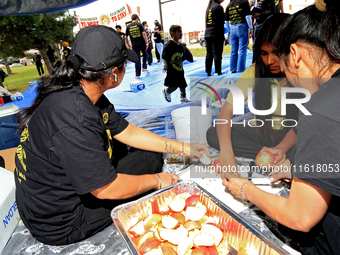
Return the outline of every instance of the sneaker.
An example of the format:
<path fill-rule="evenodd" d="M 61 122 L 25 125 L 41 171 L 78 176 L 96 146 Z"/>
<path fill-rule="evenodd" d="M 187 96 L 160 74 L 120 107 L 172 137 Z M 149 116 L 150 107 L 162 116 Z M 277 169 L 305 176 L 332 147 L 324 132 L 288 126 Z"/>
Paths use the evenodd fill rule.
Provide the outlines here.
<path fill-rule="evenodd" d="M 166 92 L 166 88 L 164 88 L 163 91 L 164 96 L 166 101 L 169 102 L 171 102 L 171 94 Z"/>
<path fill-rule="evenodd" d="M 181 97 L 180 100 L 181 103 L 188 103 L 191 101 L 185 97 Z"/>

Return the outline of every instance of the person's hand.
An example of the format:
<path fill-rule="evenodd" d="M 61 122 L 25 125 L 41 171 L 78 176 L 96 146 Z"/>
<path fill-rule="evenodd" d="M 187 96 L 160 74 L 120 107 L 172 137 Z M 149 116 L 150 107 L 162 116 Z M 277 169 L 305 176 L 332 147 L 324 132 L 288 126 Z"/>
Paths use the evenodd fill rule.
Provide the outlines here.
<path fill-rule="evenodd" d="M 204 157 L 203 152 L 206 156 L 210 157 L 210 152 L 207 146 L 203 145 L 204 144 L 194 143 L 184 143 L 184 156 L 191 156 L 195 158 L 196 159 L 200 159 Z"/>
<path fill-rule="evenodd" d="M 235 160 L 235 157 L 232 156 L 234 158 L 229 158 L 230 156 L 228 155 L 220 155 L 220 161 L 218 165 L 221 167 L 221 178 L 223 179 L 228 178 L 232 178 L 239 177 L 239 175 L 237 167 Z"/>
<path fill-rule="evenodd" d="M 163 73 L 166 73 L 168 71 L 166 70 L 168 69 L 164 68 L 162 69 Z"/>
<path fill-rule="evenodd" d="M 159 183 L 158 189 L 164 188 L 169 186 L 178 182 L 178 176 L 173 174 L 168 173 L 164 173 L 162 172 L 157 174 L 161 181 Z"/>
<path fill-rule="evenodd" d="M 235 197 L 240 198 L 241 198 L 241 193 L 240 195 L 242 185 L 243 185 L 243 189 L 242 196 L 244 201 L 248 201 L 246 191 L 245 193 L 245 189 L 249 184 L 249 186 L 254 184 L 250 183 L 252 182 L 246 183 L 249 180 L 245 178 L 225 178 L 227 179 L 223 179 L 222 185 L 223 185 L 228 188 L 228 189 Z"/>
<path fill-rule="evenodd" d="M 270 152 L 275 155 L 276 158 L 274 162 L 274 166 L 277 166 L 283 164 L 283 163 L 286 159 L 286 156 L 285 151 L 280 148 L 272 147 L 274 148 L 267 147 L 263 147 L 262 150 L 265 150 Z"/>
<path fill-rule="evenodd" d="M 290 161 L 289 159 L 285 159 L 282 164 L 278 165 L 276 165 L 273 169 L 273 170 L 269 175 L 269 179 L 274 182 L 276 182 L 274 181 L 280 182 L 280 179 L 286 179 L 290 180 L 292 178 L 291 174 Z"/>
<path fill-rule="evenodd" d="M 148 49 L 148 45 L 146 45 L 145 51 Z"/>

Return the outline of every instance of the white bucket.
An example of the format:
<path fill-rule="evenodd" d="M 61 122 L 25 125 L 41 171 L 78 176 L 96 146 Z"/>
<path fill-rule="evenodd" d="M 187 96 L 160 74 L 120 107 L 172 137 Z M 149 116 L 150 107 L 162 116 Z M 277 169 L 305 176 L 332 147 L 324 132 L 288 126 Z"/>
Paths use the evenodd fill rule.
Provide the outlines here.
<path fill-rule="evenodd" d="M 185 107 L 179 108 L 171 112 L 175 133 L 176 140 L 182 142 L 196 142 L 204 144 L 207 144 L 206 137 L 206 131 L 211 127 L 212 123 L 212 112 L 208 107 L 206 115 L 202 115 L 200 106 L 192 106 L 190 107 Z"/>

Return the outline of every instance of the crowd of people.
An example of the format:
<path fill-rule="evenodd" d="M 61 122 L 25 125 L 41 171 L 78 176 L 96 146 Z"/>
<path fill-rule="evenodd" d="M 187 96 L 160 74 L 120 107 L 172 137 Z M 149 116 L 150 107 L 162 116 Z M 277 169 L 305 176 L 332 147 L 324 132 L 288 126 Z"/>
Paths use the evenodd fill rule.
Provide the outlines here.
<path fill-rule="evenodd" d="M 130 124 L 115 110 L 114 105 L 104 96 L 105 91 L 119 86 L 125 74 L 125 64 L 127 60 L 135 63 L 136 79 L 152 62 L 148 57 L 153 39 L 166 72 L 164 96 L 167 101 L 171 101 L 171 94 L 179 87 L 182 102 L 188 102 L 185 91 L 186 85 L 182 62 L 190 57 L 180 40 L 182 36 L 182 27 L 174 24 L 170 28 L 171 40 L 163 46 L 164 34 L 162 25 L 156 20 L 154 32 L 149 29 L 147 22 L 140 23 L 138 15 L 132 15 L 132 20 L 124 34 L 118 26 L 114 29 L 98 25 L 87 27 L 79 32 L 65 61 L 55 62 L 53 73 L 43 78 L 38 95 L 32 106 L 24 110 L 21 122 L 22 134 L 16 157 L 16 168 L 15 173 L 17 206 L 24 224 L 37 239 L 47 244 L 62 245 L 76 242 L 93 235 L 112 223 L 110 212 L 116 205 L 133 200 L 153 190 L 169 186 L 179 181 L 176 175 L 162 172 L 163 160 L 161 153 L 173 153 L 192 156 L 198 159 L 210 154 L 207 145 L 182 143 L 159 136 Z M 338 238 L 340 231 L 340 192 L 339 171 L 340 139 L 338 129 L 340 121 L 338 112 L 339 106 L 340 88 L 337 80 L 340 76 L 340 3 L 336 0 L 321 0 L 291 15 L 282 13 L 281 1 L 267 0 L 262 1 L 230 0 L 225 13 L 221 6 L 222 0 L 210 0 L 206 14 L 206 27 L 207 53 L 205 65 L 208 77 L 212 75 L 212 63 L 215 62 L 215 73 L 221 74 L 221 49 L 223 45 L 225 20 L 230 24 L 231 56 L 231 71 L 243 72 L 235 85 L 245 94 L 249 86 L 255 94 L 255 105 L 258 110 L 270 109 L 273 102 L 272 92 L 276 91 L 278 95 L 285 89 L 301 88 L 305 93 L 290 93 L 287 99 L 299 99 L 311 94 L 311 98 L 302 106 L 290 105 L 283 114 L 279 96 L 276 111 L 264 116 L 251 116 L 255 122 L 269 120 L 265 125 L 245 126 L 218 125 L 207 130 L 208 145 L 220 151 L 220 166 L 236 166 L 235 155 L 254 159 L 260 150 L 270 151 L 276 158 L 274 164 L 279 170 L 271 173 L 271 178 L 278 180 L 285 178 L 291 181 L 290 196 L 286 198 L 268 193 L 260 189 L 250 180 L 240 177 L 238 172 L 223 171 L 221 175 L 223 185 L 236 197 L 246 204 L 253 203 L 274 220 L 290 229 L 289 236 L 303 254 L 338 254 L 340 249 Z M 246 69 L 243 60 L 242 46 L 252 34 L 255 26 L 254 63 Z M 233 117 L 233 104 L 236 99 L 229 93 L 218 118 L 230 121 Z M 295 127 L 279 125 L 284 121 L 292 121 L 299 124 Z M 309 114 L 301 111 L 303 106 Z"/>

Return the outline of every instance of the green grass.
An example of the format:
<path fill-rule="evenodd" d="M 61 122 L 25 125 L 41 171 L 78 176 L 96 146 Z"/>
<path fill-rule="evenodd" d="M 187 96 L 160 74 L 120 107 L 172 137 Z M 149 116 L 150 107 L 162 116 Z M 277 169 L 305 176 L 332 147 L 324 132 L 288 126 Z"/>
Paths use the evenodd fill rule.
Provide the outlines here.
<path fill-rule="evenodd" d="M 5 88 L 14 94 L 14 93 L 18 92 L 22 93 L 29 87 L 28 82 L 41 79 L 40 78 L 37 69 L 35 65 L 30 65 L 32 66 L 13 67 L 11 68 L 12 74 L 5 78 L 5 80 L 3 84 Z M 2 69 L 7 73 L 6 68 Z M 45 69 L 45 73 L 47 72 Z"/>
<path fill-rule="evenodd" d="M 4 87 L 12 93 L 14 94 L 14 93 L 18 92 L 22 93 L 29 87 L 28 82 L 38 80 L 40 79 L 35 65 L 31 65 L 29 66 L 17 67 L 13 67 L 11 68 L 12 72 L 13 73 L 6 78 L 5 77 Z M 205 57 L 206 55 L 206 49 L 204 48 L 192 48 L 190 50 L 194 57 Z M 226 45 L 223 52 L 223 56 L 231 53 L 231 47 L 230 45 Z M 249 50 L 252 50 L 252 44 L 248 45 Z M 47 73 L 46 67 L 44 66 L 45 73 Z M 6 68 L 2 69 L 7 73 Z M 155 58 L 155 53 L 153 50 L 153 55 Z"/>

